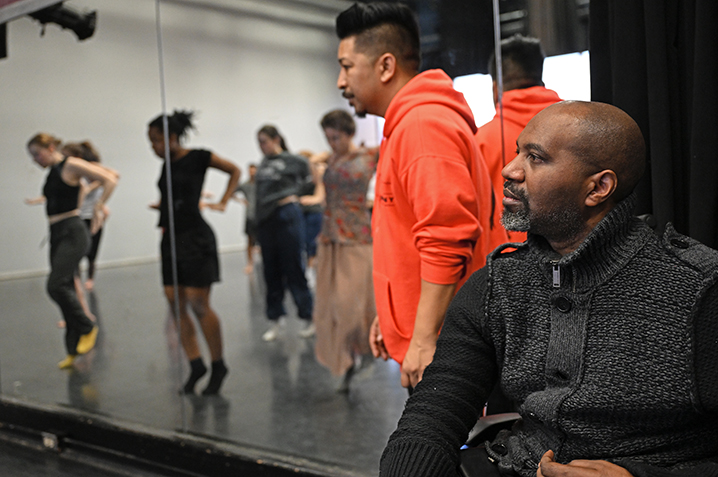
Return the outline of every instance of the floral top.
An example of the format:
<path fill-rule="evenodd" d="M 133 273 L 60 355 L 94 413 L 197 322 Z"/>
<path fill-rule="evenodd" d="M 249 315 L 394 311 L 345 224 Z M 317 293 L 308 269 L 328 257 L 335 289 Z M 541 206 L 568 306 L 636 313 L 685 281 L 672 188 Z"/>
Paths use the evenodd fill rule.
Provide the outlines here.
<path fill-rule="evenodd" d="M 328 159 L 327 166 L 323 179 L 326 191 L 326 202 L 320 239 L 323 243 L 358 244 L 371 244 L 371 221 L 369 211 L 366 204 L 366 196 L 369 183 L 375 171 L 378 154 L 378 149 L 370 149 L 360 148 L 347 156 L 337 158 L 334 154 Z"/>

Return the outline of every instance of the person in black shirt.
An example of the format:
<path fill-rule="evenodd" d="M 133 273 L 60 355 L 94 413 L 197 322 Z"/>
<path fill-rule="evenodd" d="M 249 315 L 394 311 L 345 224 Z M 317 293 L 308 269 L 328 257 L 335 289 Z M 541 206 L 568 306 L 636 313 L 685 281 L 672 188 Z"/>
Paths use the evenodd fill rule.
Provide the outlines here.
<path fill-rule="evenodd" d="M 99 329 L 92 322 L 78 299 L 74 276 L 80 261 L 89 248 L 89 233 L 79 216 L 79 195 L 81 178 L 100 182 L 104 190 L 95 205 L 91 222 L 91 234 L 101 228 L 104 221 L 104 204 L 112 193 L 117 182 L 117 174 L 76 157 L 65 157 L 59 150 L 60 140 L 46 133 L 39 133 L 29 140 L 27 148 L 34 161 L 43 168 L 50 168 L 43 191 L 50 230 L 50 260 L 51 270 L 47 282 L 47 292 L 61 309 L 65 323 L 65 341 L 67 356 L 57 364 L 62 369 L 72 367 L 77 356 L 89 352 L 95 345 Z"/>
<path fill-rule="evenodd" d="M 154 207 L 160 210 L 159 226 L 163 229 L 161 248 L 164 291 L 173 314 L 175 293 L 179 300 L 179 323 L 182 346 L 190 362 L 190 375 L 180 392 L 192 395 L 197 381 L 207 372 L 196 338 L 196 331 L 188 312 L 188 303 L 197 318 L 210 350 L 212 371 L 208 386 L 202 391 L 203 396 L 217 394 L 228 371 L 223 359 L 221 328 L 218 316 L 209 305 L 211 284 L 219 280 L 219 264 L 215 237 L 212 230 L 202 217 L 199 206 L 205 174 L 208 168 L 214 168 L 227 173 L 229 178 L 226 190 L 219 202 L 206 204 L 207 208 L 222 212 L 237 186 L 240 176 L 240 170 L 235 164 L 207 150 L 184 148 L 180 142 L 193 127 L 192 120 L 193 112 L 177 111 L 166 118 L 172 189 L 168 190 L 167 168 L 165 163 L 158 184 L 161 194 L 161 201 Z M 164 117 L 160 115 L 149 123 L 148 134 L 153 150 L 158 157 L 165 158 L 165 142 Z M 175 290 L 172 254 L 169 229 L 173 225 L 175 230 L 177 286 Z M 170 200 L 173 213 L 170 218 Z"/>
<path fill-rule="evenodd" d="M 265 156 L 259 166 L 256 176 L 256 218 L 258 229 L 258 237 L 261 248 L 265 281 L 267 286 L 266 311 L 268 319 L 274 323 L 262 337 L 266 341 L 276 340 L 280 330 L 280 318 L 286 314 L 283 302 L 286 287 L 288 287 L 297 306 L 299 317 L 305 321 L 308 329 L 312 324 L 313 299 L 308 287 L 305 272 L 305 265 L 302 255 L 305 234 L 303 213 L 299 204 L 299 195 L 304 185 L 312 181 L 312 177 L 308 162 L 303 157 L 290 154 L 283 138 L 274 126 L 265 125 L 258 131 L 257 136 L 260 149 Z"/>

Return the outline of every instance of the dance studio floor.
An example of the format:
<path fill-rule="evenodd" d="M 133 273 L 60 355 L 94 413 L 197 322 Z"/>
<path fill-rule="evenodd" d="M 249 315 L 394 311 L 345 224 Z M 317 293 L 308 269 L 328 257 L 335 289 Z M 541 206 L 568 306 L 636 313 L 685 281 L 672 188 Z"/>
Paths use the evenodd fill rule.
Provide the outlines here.
<path fill-rule="evenodd" d="M 378 361 L 357 376 L 348 395 L 335 392 L 340 382 L 314 360 L 313 339 L 298 338 L 299 323 L 289 296 L 286 301 L 291 314 L 284 333 L 275 342 L 265 343 L 260 338 L 268 326 L 263 314 L 263 285 L 259 269 L 249 276 L 244 274 L 245 253 L 227 253 L 220 256 L 223 281 L 213 287 L 212 303 L 222 322 L 226 362 L 231 370 L 219 397 L 180 396 L 177 391 L 188 372 L 184 358 L 180 358 L 176 333 L 160 285 L 159 264 L 153 263 L 97 270 L 95 291 L 89 295 L 90 305 L 98 317 L 101 329 L 96 349 L 78 360 L 73 371 L 58 370 L 55 363 L 64 357 L 63 332 L 56 326 L 60 313 L 44 292 L 44 277 L 0 281 L 2 316 L 0 323 L 0 393 L 27 402 L 66 406 L 96 415 L 162 430 L 178 430 L 275 451 L 320 462 L 335 464 L 349 475 L 376 475 L 381 452 L 401 413 L 407 394 L 400 386 L 397 363 Z M 206 376 L 196 387 L 200 391 L 206 383 Z M 206 362 L 209 353 L 203 348 Z"/>

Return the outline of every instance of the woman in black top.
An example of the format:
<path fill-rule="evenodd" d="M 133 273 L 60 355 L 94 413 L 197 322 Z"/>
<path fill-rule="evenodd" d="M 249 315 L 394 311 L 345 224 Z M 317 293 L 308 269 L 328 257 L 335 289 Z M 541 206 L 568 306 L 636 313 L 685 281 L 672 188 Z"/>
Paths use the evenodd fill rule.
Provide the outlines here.
<path fill-rule="evenodd" d="M 204 179 L 207 168 L 215 168 L 230 175 L 224 195 L 218 203 L 206 204 L 211 210 L 224 211 L 239 181 L 240 171 L 236 165 L 207 150 L 189 149 L 182 146 L 181 141 L 193 127 L 192 120 L 193 112 L 175 111 L 167 120 L 174 218 L 180 323 L 180 338 L 191 367 L 190 375 L 181 392 L 192 394 L 197 381 L 207 372 L 197 341 L 195 328 L 188 313 L 188 303 L 197 318 L 211 354 L 212 371 L 209 383 L 202 393 L 206 395 L 217 394 L 228 371 L 223 359 L 221 330 L 219 318 L 209 304 L 211 284 L 219 280 L 219 266 L 215 236 L 212 230 L 202 217 L 199 207 Z M 161 193 L 161 202 L 156 206 L 160 211 L 159 225 L 163 231 L 161 248 L 164 291 L 173 313 L 175 292 L 173 277 L 170 237 L 169 200 L 167 187 L 166 166 L 164 164 L 158 186 Z M 154 153 L 161 158 L 165 158 L 165 146 L 163 116 L 161 115 L 149 123 L 148 134 Z"/>
<path fill-rule="evenodd" d="M 87 251 L 89 244 L 88 232 L 79 216 L 78 200 L 81 178 L 100 182 L 105 190 L 95 205 L 91 227 L 93 232 L 101 228 L 104 221 L 104 204 L 112 193 L 117 182 L 117 175 L 113 172 L 78 158 L 64 156 L 59 152 L 60 141 L 47 133 L 39 133 L 29 140 L 27 148 L 34 161 L 43 168 L 50 168 L 43 191 L 46 202 L 46 210 L 50 227 L 50 260 L 51 270 L 47 282 L 47 292 L 61 309 L 66 324 L 65 343 L 68 356 L 57 364 L 61 368 L 70 368 L 78 355 L 87 353 L 94 347 L 99 329 L 88 317 L 79 300 L 75 288 L 74 275 L 80 261 Z"/>

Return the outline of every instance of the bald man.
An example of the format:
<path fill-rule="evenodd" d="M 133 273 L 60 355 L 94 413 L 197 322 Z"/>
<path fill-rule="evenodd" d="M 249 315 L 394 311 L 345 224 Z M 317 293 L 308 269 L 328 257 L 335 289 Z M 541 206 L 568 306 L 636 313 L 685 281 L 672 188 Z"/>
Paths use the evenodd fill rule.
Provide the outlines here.
<path fill-rule="evenodd" d="M 602 103 L 566 102 L 551 105 L 533 118 L 518 138 L 516 158 L 506 166 L 502 222 L 507 229 L 529 232 L 525 244 L 501 247 L 490 255 L 486 266 L 472 276 L 451 302 L 435 353 L 384 452 L 381 464 L 381 476 L 456 476 L 460 449 L 481 410 L 482 403 L 496 382 L 519 406 L 520 420 L 483 449 L 484 476 L 577 477 L 717 476 L 718 464 L 718 252 L 676 232 L 670 224 L 662 238 L 631 213 L 636 200 L 633 191 L 644 170 L 645 148 L 640 129 L 627 114 L 615 107 Z"/>

